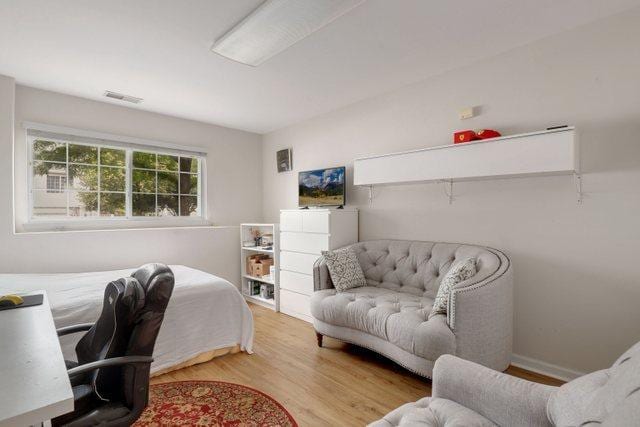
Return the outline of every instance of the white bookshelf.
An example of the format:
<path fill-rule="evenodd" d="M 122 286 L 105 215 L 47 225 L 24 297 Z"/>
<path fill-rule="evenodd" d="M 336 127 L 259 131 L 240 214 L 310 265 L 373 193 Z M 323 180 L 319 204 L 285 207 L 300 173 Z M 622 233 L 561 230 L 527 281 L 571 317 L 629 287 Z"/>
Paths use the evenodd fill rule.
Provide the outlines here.
<path fill-rule="evenodd" d="M 251 302 L 274 310 L 279 311 L 279 237 L 279 229 L 278 224 L 246 223 L 240 225 L 241 290 L 242 294 L 246 300 Z M 273 260 L 273 265 L 275 268 L 274 274 L 260 277 L 252 275 L 247 270 L 247 258 L 255 254 L 262 254 L 270 256 Z M 270 235 L 273 243 L 269 246 L 265 245 L 257 246 L 246 246 L 252 239 L 252 230 L 258 230 L 263 236 Z M 269 286 L 273 288 L 273 298 L 265 298 L 259 294 L 255 295 L 251 295 L 251 282 L 256 282 L 261 285 Z"/>

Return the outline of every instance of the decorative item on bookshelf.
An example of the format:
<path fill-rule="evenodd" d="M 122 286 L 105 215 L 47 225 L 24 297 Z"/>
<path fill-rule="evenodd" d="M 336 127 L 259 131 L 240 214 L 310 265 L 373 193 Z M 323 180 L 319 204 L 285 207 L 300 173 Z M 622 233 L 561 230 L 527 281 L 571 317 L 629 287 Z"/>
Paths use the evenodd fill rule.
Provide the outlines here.
<path fill-rule="evenodd" d="M 269 233 L 266 233 L 261 236 L 260 246 L 264 246 L 263 247 L 267 246 L 271 246 L 273 243 L 273 234 Z"/>
<path fill-rule="evenodd" d="M 480 139 L 478 137 L 478 136 L 475 131 L 471 130 L 465 130 L 461 131 L 458 131 L 454 133 L 454 144 L 456 144 L 468 142 Z"/>
<path fill-rule="evenodd" d="M 454 144 L 464 143 L 472 141 L 477 140 L 489 139 L 499 137 L 501 136 L 500 132 L 490 129 L 483 129 L 478 131 L 468 130 L 458 131 L 454 133 Z"/>
<path fill-rule="evenodd" d="M 252 296 L 260 294 L 261 288 L 261 283 L 254 280 L 249 280 L 248 282 L 247 280 L 247 285 L 246 294 Z"/>
<path fill-rule="evenodd" d="M 476 132 L 476 133 L 479 139 L 489 139 L 499 137 L 501 136 L 501 133 L 495 130 L 489 129 L 483 129 Z"/>
<path fill-rule="evenodd" d="M 259 278 L 265 276 L 270 275 L 270 268 L 273 264 L 274 260 L 271 256 L 264 254 L 255 254 L 247 257 L 246 260 L 247 264 L 246 269 L 248 275 Z"/>
<path fill-rule="evenodd" d="M 260 287 L 260 296 L 265 299 L 273 299 L 274 295 L 274 291 L 273 286 L 272 286 L 268 284 L 262 284 Z"/>

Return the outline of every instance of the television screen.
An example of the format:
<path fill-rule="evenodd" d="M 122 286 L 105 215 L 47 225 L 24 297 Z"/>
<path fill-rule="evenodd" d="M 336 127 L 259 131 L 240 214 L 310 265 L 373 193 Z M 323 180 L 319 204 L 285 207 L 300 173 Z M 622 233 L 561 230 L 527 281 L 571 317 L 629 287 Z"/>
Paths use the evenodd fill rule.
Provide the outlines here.
<path fill-rule="evenodd" d="M 318 206 L 339 206 L 345 204 L 345 167 L 333 168 L 299 172 L 299 207 Z"/>

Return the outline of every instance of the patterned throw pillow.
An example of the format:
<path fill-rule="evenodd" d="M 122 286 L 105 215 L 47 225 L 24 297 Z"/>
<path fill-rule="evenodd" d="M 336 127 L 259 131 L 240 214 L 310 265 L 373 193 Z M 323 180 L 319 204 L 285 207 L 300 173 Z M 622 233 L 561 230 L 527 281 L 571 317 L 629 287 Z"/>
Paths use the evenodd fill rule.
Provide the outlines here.
<path fill-rule="evenodd" d="M 333 251 L 323 251 L 322 254 L 325 258 L 331 279 L 337 292 L 342 292 L 352 288 L 366 286 L 366 280 L 362 269 L 357 259 L 355 251 L 350 248 L 345 248 Z"/>
<path fill-rule="evenodd" d="M 454 286 L 472 277 L 476 274 L 476 260 L 472 258 L 469 258 L 451 267 L 441 282 L 431 311 L 428 317 L 429 319 L 438 314 L 446 314 L 447 310 L 449 295 Z"/>

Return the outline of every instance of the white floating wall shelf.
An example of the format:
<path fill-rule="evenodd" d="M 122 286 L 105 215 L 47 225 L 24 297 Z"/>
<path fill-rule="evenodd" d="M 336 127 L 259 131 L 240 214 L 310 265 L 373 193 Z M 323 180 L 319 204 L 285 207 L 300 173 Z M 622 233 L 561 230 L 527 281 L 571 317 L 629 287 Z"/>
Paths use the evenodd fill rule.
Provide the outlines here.
<path fill-rule="evenodd" d="M 582 199 L 581 181 L 579 163 L 578 138 L 574 127 L 563 128 L 508 136 L 460 144 L 438 146 L 409 151 L 359 158 L 354 161 L 354 184 L 358 186 L 369 186 L 371 203 L 373 195 L 372 186 L 380 185 L 437 182 L 444 182 L 448 184 L 447 194 L 451 203 L 453 199 L 453 182 L 485 179 L 553 175 L 566 175 L 573 174 L 576 178 L 576 185 L 579 204 Z"/>

